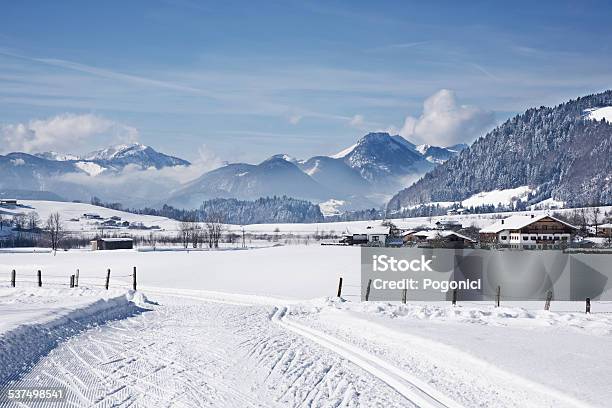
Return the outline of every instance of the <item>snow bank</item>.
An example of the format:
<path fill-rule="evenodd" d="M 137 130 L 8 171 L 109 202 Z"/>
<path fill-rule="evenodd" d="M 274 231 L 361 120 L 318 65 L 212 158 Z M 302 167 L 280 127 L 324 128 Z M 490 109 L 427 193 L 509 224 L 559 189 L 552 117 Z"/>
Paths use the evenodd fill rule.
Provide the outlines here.
<path fill-rule="evenodd" d="M 4 316 L 0 328 L 0 384 L 4 384 L 8 381 L 17 379 L 22 372 L 33 365 L 61 342 L 85 330 L 112 320 L 125 318 L 142 312 L 148 302 L 144 294 L 131 292 L 120 294 L 116 291 L 110 291 L 115 296 L 110 296 L 105 292 L 81 288 L 71 289 L 18 289 L 0 288 L 0 313 Z"/>
<path fill-rule="evenodd" d="M 605 313 L 588 314 L 577 312 L 542 311 L 543 302 L 523 302 L 531 303 L 531 307 L 510 306 L 497 308 L 489 304 L 473 304 L 452 306 L 440 304 L 410 303 L 405 304 L 378 302 L 359 303 L 342 301 L 335 298 L 325 298 L 293 306 L 291 313 L 298 314 L 335 310 L 361 313 L 395 319 L 409 319 L 434 322 L 443 322 L 473 324 L 484 326 L 497 326 L 501 327 L 566 329 L 581 333 L 602 336 L 612 336 L 612 317 L 609 313 L 612 305 L 598 304 L 598 308 L 604 307 Z M 582 302 L 557 302 L 564 308 L 583 306 Z"/>

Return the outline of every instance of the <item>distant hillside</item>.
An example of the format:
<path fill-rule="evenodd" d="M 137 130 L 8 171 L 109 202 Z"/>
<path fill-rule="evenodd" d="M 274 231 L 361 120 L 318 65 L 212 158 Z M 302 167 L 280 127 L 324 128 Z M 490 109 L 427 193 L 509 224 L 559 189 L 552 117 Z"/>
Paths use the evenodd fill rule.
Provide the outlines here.
<path fill-rule="evenodd" d="M 159 209 L 147 208 L 140 210 L 129 210 L 136 213 L 166 217 L 177 220 L 196 220 L 205 221 L 210 216 L 220 216 L 224 223 L 236 225 L 280 223 L 312 223 L 323 222 L 324 218 L 318 205 L 305 200 L 301 200 L 283 196 L 283 197 L 264 197 L 254 200 L 240 200 L 232 198 L 218 198 L 204 201 L 198 209 L 188 209 L 176 208 L 169 205 L 164 205 Z"/>
<path fill-rule="evenodd" d="M 599 108 L 612 106 L 612 91 L 579 98 L 553 107 L 533 108 L 510 119 L 477 141 L 469 147 L 428 173 L 419 181 L 395 195 L 386 208 L 392 213 L 407 207 L 430 202 L 459 201 L 481 192 L 529 186 L 536 190 L 528 198 L 529 203 L 537 202 L 550 198 L 564 202 L 571 206 L 612 203 L 612 124 L 603 117 L 599 121 L 592 113 L 606 111 Z"/>

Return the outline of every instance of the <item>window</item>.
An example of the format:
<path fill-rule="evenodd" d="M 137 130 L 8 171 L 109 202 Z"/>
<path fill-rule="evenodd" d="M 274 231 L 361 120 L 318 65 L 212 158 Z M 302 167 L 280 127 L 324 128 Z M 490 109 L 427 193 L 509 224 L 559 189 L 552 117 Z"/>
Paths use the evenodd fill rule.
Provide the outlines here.
<path fill-rule="evenodd" d="M 531 240 L 534 241 L 536 240 L 536 236 L 531 236 Z"/>
<path fill-rule="evenodd" d="M 506 240 L 508 238 L 505 236 L 501 236 L 502 241 L 503 240 Z"/>
<path fill-rule="evenodd" d="M 373 236 L 372 239 L 374 241 L 379 241 L 379 236 Z"/>

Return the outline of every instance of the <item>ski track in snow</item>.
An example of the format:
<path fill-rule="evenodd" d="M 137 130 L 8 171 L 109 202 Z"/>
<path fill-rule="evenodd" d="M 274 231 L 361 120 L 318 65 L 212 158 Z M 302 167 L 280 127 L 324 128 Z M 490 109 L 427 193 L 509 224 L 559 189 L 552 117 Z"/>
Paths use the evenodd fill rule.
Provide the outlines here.
<path fill-rule="evenodd" d="M 0 386 L 65 386 L 68 390 L 68 400 L 62 403 L 14 404 L 0 402 L 0 406 L 14 407 L 175 407 L 312 407 L 415 407 L 394 388 L 338 355 L 274 323 L 276 309 L 269 306 L 213 303 L 198 299 L 169 296 L 156 298 L 160 305 L 150 305 L 153 310 L 122 320 L 113 321 L 78 334 L 61 343 L 18 379 Z"/>

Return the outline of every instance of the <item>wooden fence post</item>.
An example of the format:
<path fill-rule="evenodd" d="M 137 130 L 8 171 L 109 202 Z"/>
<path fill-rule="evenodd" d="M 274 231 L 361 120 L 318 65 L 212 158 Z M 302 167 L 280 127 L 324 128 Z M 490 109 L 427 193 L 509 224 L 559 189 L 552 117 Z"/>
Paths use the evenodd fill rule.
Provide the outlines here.
<path fill-rule="evenodd" d="M 75 275 L 70 275 L 70 285 L 69 283 L 70 288 L 74 288 Z"/>
<path fill-rule="evenodd" d="M 79 273 L 80 273 L 79 269 L 76 270 L 75 281 L 75 286 L 78 287 L 79 285 Z"/>
<path fill-rule="evenodd" d="M 591 302 L 590 298 L 586 298 L 586 309 L 585 313 L 590 314 L 591 312 Z"/>
<path fill-rule="evenodd" d="M 497 287 L 496 300 L 496 307 L 500 307 L 501 288 L 501 286 L 498 285 Z"/>
<path fill-rule="evenodd" d="M 38 287 L 42 287 L 42 274 L 41 270 L 38 270 L 37 273 L 38 283 Z"/>
<path fill-rule="evenodd" d="M 107 291 L 109 288 L 110 276 L 111 272 L 110 268 L 108 269 L 107 270 L 106 280 L 105 287 Z"/>
<path fill-rule="evenodd" d="M 548 291 L 547 293 L 545 305 L 544 309 L 547 311 L 551 310 L 550 309 L 550 306 L 553 295 L 552 291 Z"/>
<path fill-rule="evenodd" d="M 343 278 L 341 277 L 339 277 L 339 281 L 337 291 L 337 297 L 341 297 L 342 292 Z"/>
<path fill-rule="evenodd" d="M 402 303 L 405 304 L 406 304 L 407 300 L 407 290 L 405 287 L 402 291 Z"/>
<path fill-rule="evenodd" d="M 137 269 L 134 265 L 133 270 L 133 290 L 136 291 L 137 289 Z"/>
<path fill-rule="evenodd" d="M 369 299 L 371 287 L 372 280 L 370 279 L 369 279 L 366 290 L 365 300 L 368 301 L 369 301 Z"/>
<path fill-rule="evenodd" d="M 454 289 L 452 293 L 452 305 L 455 306 L 456 306 L 457 298 L 457 289 Z"/>
<path fill-rule="evenodd" d="M 14 287 L 15 287 L 16 279 L 16 270 L 13 269 L 11 273 L 11 286 Z"/>

